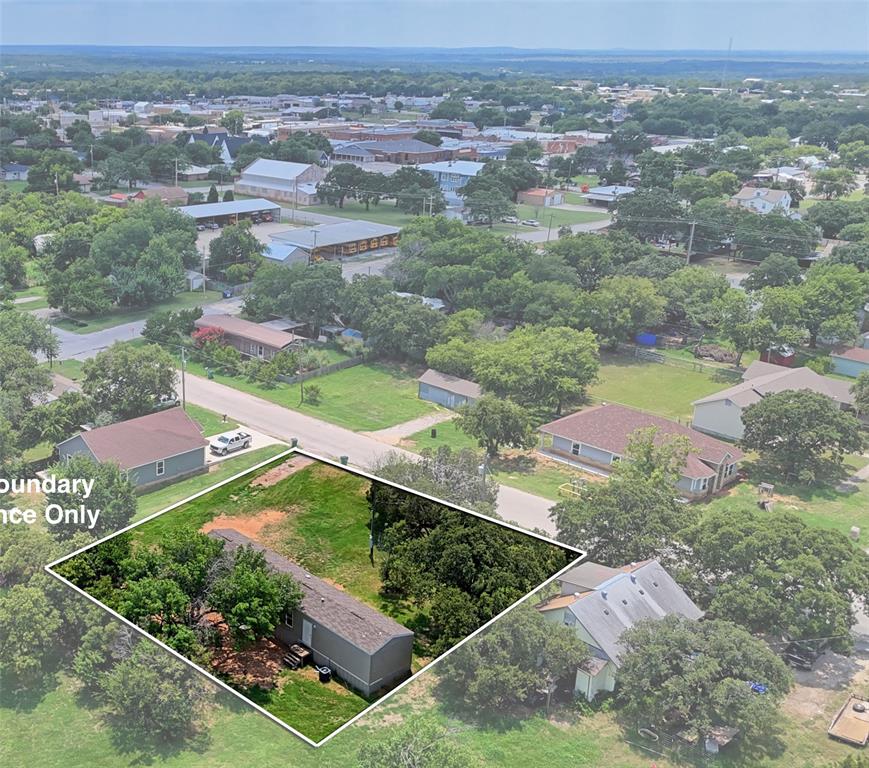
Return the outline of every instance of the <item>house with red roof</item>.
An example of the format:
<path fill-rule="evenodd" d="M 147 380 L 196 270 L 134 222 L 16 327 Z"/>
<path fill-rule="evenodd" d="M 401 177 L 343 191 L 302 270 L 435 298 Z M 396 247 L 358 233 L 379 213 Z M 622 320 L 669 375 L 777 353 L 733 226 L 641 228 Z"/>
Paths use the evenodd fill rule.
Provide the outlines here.
<path fill-rule="evenodd" d="M 541 452 L 545 455 L 601 475 L 608 475 L 612 469 L 624 456 L 631 438 L 637 431 L 652 428 L 656 430 L 655 442 L 664 442 L 669 437 L 687 437 L 691 447 L 676 487 L 686 498 L 697 499 L 710 495 L 736 479 L 739 463 L 744 453 L 732 445 L 668 419 L 616 404 L 603 404 L 585 409 L 543 425 L 538 429 L 542 437 Z"/>

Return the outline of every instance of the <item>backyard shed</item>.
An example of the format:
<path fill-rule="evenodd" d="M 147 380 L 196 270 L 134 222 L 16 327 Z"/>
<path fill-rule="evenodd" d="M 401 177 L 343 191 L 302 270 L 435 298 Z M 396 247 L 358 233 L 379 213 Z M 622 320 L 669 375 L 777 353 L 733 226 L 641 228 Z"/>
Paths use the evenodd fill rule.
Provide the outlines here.
<path fill-rule="evenodd" d="M 447 408 L 454 409 L 466 404 L 472 404 L 483 394 L 479 384 L 454 376 L 429 369 L 418 379 L 419 390 L 418 395 L 420 399 L 437 403 Z"/>

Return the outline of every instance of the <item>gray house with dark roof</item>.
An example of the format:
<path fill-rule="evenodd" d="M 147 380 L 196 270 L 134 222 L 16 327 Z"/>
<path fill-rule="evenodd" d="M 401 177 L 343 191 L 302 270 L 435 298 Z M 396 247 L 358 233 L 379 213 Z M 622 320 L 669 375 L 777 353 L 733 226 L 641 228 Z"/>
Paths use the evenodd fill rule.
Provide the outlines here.
<path fill-rule="evenodd" d="M 206 470 L 205 446 L 209 443 L 203 436 L 199 426 L 181 407 L 177 407 L 83 432 L 58 444 L 57 453 L 62 460 L 81 453 L 98 462 L 112 462 L 119 466 L 138 489 L 165 484 Z"/>
<path fill-rule="evenodd" d="M 659 620 L 674 613 L 696 621 L 704 614 L 655 559 L 617 569 L 586 561 L 565 573 L 559 580 L 561 594 L 548 599 L 536 607 L 548 621 L 571 627 L 587 647 L 590 656 L 576 671 L 574 692 L 590 701 L 601 691 L 614 691 L 617 671 L 621 665 L 624 649 L 622 634 L 641 620 Z"/>
<path fill-rule="evenodd" d="M 275 632 L 277 639 L 286 644 L 301 643 L 311 649 L 315 664 L 330 667 L 335 675 L 367 697 L 410 676 L 414 635 L 412 631 L 334 586 L 315 576 L 294 562 L 258 544 L 242 534 L 232 529 L 216 529 L 207 533 L 210 537 L 223 541 L 225 550 L 231 552 L 242 546 L 250 546 L 263 553 L 269 566 L 277 572 L 288 574 L 299 584 L 303 595 L 301 605 Z"/>

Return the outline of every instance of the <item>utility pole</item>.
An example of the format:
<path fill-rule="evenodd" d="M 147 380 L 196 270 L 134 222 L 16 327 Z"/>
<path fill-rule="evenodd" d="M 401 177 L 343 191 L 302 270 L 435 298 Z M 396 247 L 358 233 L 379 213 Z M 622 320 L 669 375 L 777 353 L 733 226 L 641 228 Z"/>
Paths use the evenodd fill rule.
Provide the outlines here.
<path fill-rule="evenodd" d="M 692 220 L 690 223 L 690 228 L 689 239 L 687 247 L 686 260 L 686 264 L 690 266 L 693 246 L 695 229 L 696 225 L 696 221 Z"/>
<path fill-rule="evenodd" d="M 174 161 L 174 186 L 178 187 L 178 158 L 176 157 Z"/>
<path fill-rule="evenodd" d="M 56 193 L 56 196 L 59 196 L 59 176 L 58 172 L 55 172 L 54 177 Z"/>
<path fill-rule="evenodd" d="M 181 350 L 181 373 L 182 395 L 182 409 L 186 411 L 186 349 L 182 345 Z"/>
<path fill-rule="evenodd" d="M 201 271 L 202 271 L 203 282 L 202 289 L 204 295 L 206 292 L 206 285 L 207 281 L 206 270 L 206 255 L 204 249 L 201 254 L 202 256 L 202 262 L 201 260 L 202 267 Z"/>
<path fill-rule="evenodd" d="M 294 179 L 294 191 L 293 200 L 292 217 L 292 221 L 295 222 L 295 217 L 297 205 L 298 195 L 298 175 Z"/>
<path fill-rule="evenodd" d="M 554 214 L 550 214 L 549 221 L 549 223 L 547 231 L 547 242 L 549 242 L 551 235 L 552 224 L 554 216 Z"/>

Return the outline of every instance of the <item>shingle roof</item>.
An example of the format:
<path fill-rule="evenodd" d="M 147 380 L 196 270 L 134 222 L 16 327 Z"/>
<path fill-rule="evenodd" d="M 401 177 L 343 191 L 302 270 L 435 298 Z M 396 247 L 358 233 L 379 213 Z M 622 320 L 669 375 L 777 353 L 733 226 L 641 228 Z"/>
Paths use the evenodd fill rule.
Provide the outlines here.
<path fill-rule="evenodd" d="M 475 176 L 482 171 L 485 164 L 473 161 L 460 160 L 454 161 L 444 161 L 422 164 L 417 167 L 421 170 L 436 173 L 448 173 L 457 174 L 463 176 Z"/>
<path fill-rule="evenodd" d="M 761 199 L 772 203 L 779 202 L 784 199 L 785 195 L 788 194 L 786 190 L 778 190 L 756 187 L 744 187 L 731 198 L 738 201 L 745 201 L 755 199 Z"/>
<path fill-rule="evenodd" d="M 242 319 L 233 315 L 221 314 L 217 315 L 206 315 L 196 320 L 195 324 L 197 328 L 210 327 L 221 328 L 227 333 L 241 337 L 257 343 L 267 345 L 274 348 L 282 349 L 292 343 L 296 337 L 292 334 L 266 327 L 256 323 Z"/>
<path fill-rule="evenodd" d="M 117 463 L 121 469 L 130 469 L 193 450 L 206 445 L 208 441 L 203 436 L 199 425 L 190 418 L 181 407 L 159 412 L 80 433 L 81 438 L 99 462 L 112 461 Z"/>
<path fill-rule="evenodd" d="M 688 456 L 684 472 L 685 476 L 693 478 L 710 476 L 714 474 L 704 461 L 717 465 L 726 459 L 739 460 L 744 454 L 734 446 L 691 429 L 671 420 L 615 404 L 603 404 L 580 411 L 541 426 L 540 431 L 594 447 L 622 456 L 625 452 L 632 434 L 638 430 L 653 427 L 658 429 L 656 441 L 663 441 L 669 436 L 677 435 L 687 437 L 693 447 Z"/>
<path fill-rule="evenodd" d="M 375 609 L 313 575 L 294 562 L 260 545 L 233 529 L 214 529 L 207 534 L 213 538 L 224 540 L 226 550 L 231 552 L 242 546 L 248 545 L 263 553 L 269 566 L 278 572 L 289 574 L 299 585 L 303 594 L 301 610 L 308 618 L 352 643 L 369 654 L 373 654 L 394 638 L 413 636 L 413 632 Z"/>
<path fill-rule="evenodd" d="M 474 399 L 481 397 L 482 393 L 481 387 L 474 382 L 450 375 L 439 372 L 433 369 L 428 369 L 418 378 L 418 382 L 446 390 L 450 392 Z"/>
<path fill-rule="evenodd" d="M 618 667 L 625 649 L 621 640 L 622 634 L 641 620 L 650 619 L 657 620 L 672 614 L 678 614 L 694 620 L 699 619 L 704 614 L 656 560 L 651 560 L 620 573 L 591 590 L 574 597 L 573 602 L 567 607 L 593 639 L 593 644 L 603 652 Z"/>
<path fill-rule="evenodd" d="M 832 353 L 831 356 L 854 361 L 864 363 L 869 363 L 869 349 L 860 347 L 854 347 Z"/>
<path fill-rule="evenodd" d="M 577 587 L 580 592 L 595 588 L 601 583 L 622 572 L 617 569 L 590 561 L 586 561 L 564 573 L 558 581 Z"/>
<path fill-rule="evenodd" d="M 825 395 L 838 402 L 849 404 L 853 404 L 853 395 L 849 392 L 849 383 L 823 376 L 806 367 L 789 368 L 758 362 L 751 365 L 743 375 L 744 382 L 695 401 L 693 405 L 697 405 L 728 400 L 743 408 L 758 402 L 766 395 L 787 391 L 807 390 Z M 770 367 L 776 370 L 766 372 Z"/>
<path fill-rule="evenodd" d="M 225 136 L 223 140 L 231 157 L 235 158 L 238 151 L 241 147 L 252 142 L 263 144 L 268 144 L 268 140 L 261 136 L 256 135 L 252 136 Z"/>

